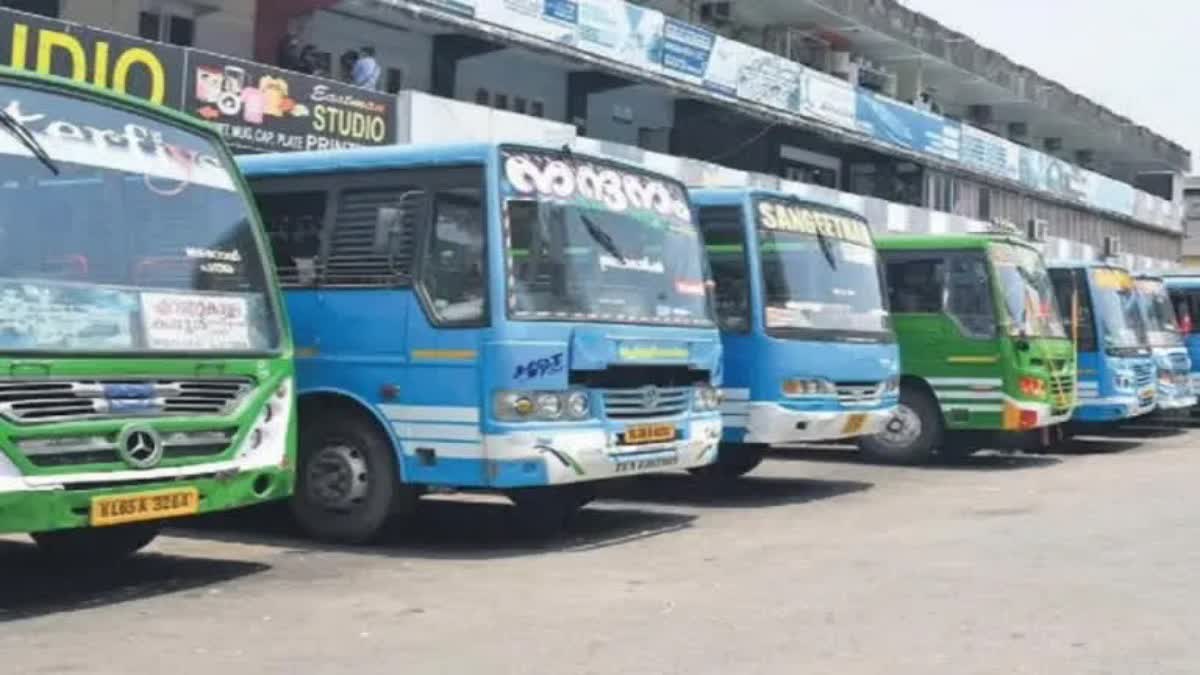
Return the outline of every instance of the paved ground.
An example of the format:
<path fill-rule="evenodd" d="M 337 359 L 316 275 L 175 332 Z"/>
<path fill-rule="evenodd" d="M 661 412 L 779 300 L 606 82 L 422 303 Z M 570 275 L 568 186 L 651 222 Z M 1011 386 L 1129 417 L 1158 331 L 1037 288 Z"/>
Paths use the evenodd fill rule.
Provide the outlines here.
<path fill-rule="evenodd" d="M 904 469 L 861 465 L 849 454 L 827 450 L 782 451 L 744 483 L 714 496 L 683 475 L 655 476 L 614 486 L 613 495 L 587 510 L 567 538 L 547 545 L 515 541 L 511 513 L 503 503 L 428 502 L 424 526 L 396 532 L 371 549 L 329 549 L 294 538 L 271 512 L 179 530 L 121 569 L 71 574 L 43 567 L 25 544 L 0 540 L 0 673 L 480 673 L 955 673 L 1200 673 L 1200 447 L 1200 429 L 1184 433 L 1140 429 L 1073 446 L 1073 453 L 1044 457 L 980 457 L 958 467 Z"/>

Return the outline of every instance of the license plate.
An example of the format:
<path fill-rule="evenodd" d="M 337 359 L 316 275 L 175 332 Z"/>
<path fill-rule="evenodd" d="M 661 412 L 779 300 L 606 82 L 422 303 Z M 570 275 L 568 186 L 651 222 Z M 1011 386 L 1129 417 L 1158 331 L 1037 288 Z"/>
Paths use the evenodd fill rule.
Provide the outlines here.
<path fill-rule="evenodd" d="M 90 524 L 96 527 L 110 526 L 142 521 L 177 517 L 196 514 L 199 510 L 199 491 L 195 488 L 184 488 L 127 494 L 93 497 L 90 507 Z"/>
<path fill-rule="evenodd" d="M 866 423 L 867 417 L 865 414 L 853 414 L 847 421 L 844 427 L 843 433 L 848 434 L 853 434 L 861 432 Z"/>
<path fill-rule="evenodd" d="M 674 425 L 668 424 L 659 424 L 655 425 L 640 425 L 627 427 L 623 436 L 623 443 L 627 445 L 636 445 L 672 441 L 676 439 L 676 429 Z"/>

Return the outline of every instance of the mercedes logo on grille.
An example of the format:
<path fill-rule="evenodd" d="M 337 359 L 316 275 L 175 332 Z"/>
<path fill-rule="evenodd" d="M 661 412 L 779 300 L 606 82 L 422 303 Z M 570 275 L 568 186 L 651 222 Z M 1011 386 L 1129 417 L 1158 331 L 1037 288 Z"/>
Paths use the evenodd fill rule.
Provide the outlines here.
<path fill-rule="evenodd" d="M 117 447 L 118 453 L 123 461 L 131 467 L 137 469 L 149 469 L 158 465 L 163 456 L 163 446 L 160 438 L 154 430 L 142 427 L 132 427 L 123 431 L 118 439 Z"/>
<path fill-rule="evenodd" d="M 651 385 L 645 387 L 641 390 L 643 407 L 647 409 L 655 409 L 658 407 L 660 400 L 660 394 L 659 389 L 655 386 Z"/>

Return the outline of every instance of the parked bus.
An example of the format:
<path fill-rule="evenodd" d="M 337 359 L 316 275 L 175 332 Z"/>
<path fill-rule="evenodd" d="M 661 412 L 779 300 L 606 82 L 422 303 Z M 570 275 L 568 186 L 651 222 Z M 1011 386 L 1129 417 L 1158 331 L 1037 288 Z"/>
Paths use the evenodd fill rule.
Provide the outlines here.
<path fill-rule="evenodd" d="M 1082 262 L 1078 263 L 1055 263 L 1049 270 L 1060 303 L 1075 303 L 1078 322 L 1068 321 L 1069 328 L 1077 340 L 1079 402 L 1071 421 L 1081 423 L 1111 423 L 1144 415 L 1154 410 L 1157 397 L 1155 363 L 1151 356 L 1148 333 L 1139 306 L 1133 277 L 1125 268 L 1105 262 Z"/>
<path fill-rule="evenodd" d="M 899 393 L 899 351 L 885 306 L 881 270 L 868 223 L 856 214 L 775 192 L 747 189 L 694 189 L 692 194 L 699 216 L 715 284 L 716 312 L 722 335 L 724 359 L 723 441 L 717 462 L 698 471 L 728 477 L 742 475 L 759 465 L 768 447 L 805 442 L 854 438 L 880 431 L 893 413 Z"/>
<path fill-rule="evenodd" d="M 901 351 L 902 371 L 899 406 L 895 415 L 882 432 L 862 440 L 863 447 L 876 456 L 907 463 L 928 461 L 934 454 L 958 458 L 983 448 L 1006 449 L 1042 446 L 1052 441 L 1052 429 L 1069 419 L 1074 403 L 1074 350 L 1063 323 L 1041 255 L 1030 243 L 1014 237 L 986 234 L 926 236 L 889 236 L 876 239 L 884 261 L 890 308 Z"/>
<path fill-rule="evenodd" d="M 1192 362 L 1163 278 L 1155 275 L 1138 275 L 1135 280 L 1140 308 L 1147 330 L 1151 352 L 1158 372 L 1157 387 L 1157 408 L 1166 411 L 1189 409 L 1197 404 L 1197 396 L 1192 386 L 1191 377 Z"/>
<path fill-rule="evenodd" d="M 622 163 L 570 152 L 504 144 L 413 146 L 253 157 L 242 160 L 270 233 L 296 335 L 301 419 L 298 486 L 293 506 L 299 522 L 315 536 L 355 542 L 371 538 L 391 513 L 409 511 L 423 491 L 453 489 L 503 491 L 528 523 L 553 528 L 593 497 L 597 481 L 669 468 L 691 469 L 714 462 L 721 431 L 719 406 L 720 340 L 712 315 L 707 266 L 686 190 L 674 180 Z"/>
<path fill-rule="evenodd" d="M 287 496 L 292 486 L 295 441 L 290 343 L 263 238 L 249 193 L 219 136 L 206 125 L 158 107 L 61 80 L 5 70 L 0 73 L 0 359 L 0 532 L 27 533 L 49 553 L 87 561 L 130 554 L 153 540 L 163 519 L 223 510 Z"/>
<path fill-rule="evenodd" d="M 1193 392 L 1200 395 L 1200 272 L 1192 271 L 1182 271 L 1164 275 L 1164 281 L 1170 296 L 1191 364 L 1191 381 Z"/>

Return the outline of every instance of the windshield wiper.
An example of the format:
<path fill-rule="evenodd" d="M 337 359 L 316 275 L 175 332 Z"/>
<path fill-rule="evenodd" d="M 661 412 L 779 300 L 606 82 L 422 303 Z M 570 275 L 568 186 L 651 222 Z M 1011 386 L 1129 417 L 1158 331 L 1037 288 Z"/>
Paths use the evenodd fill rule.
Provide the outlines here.
<path fill-rule="evenodd" d="M 579 217 L 592 239 L 621 264 L 626 264 L 627 260 L 622 254 L 611 236 L 592 221 L 586 214 L 578 213 Z"/>
<path fill-rule="evenodd" d="M 22 143 L 31 153 L 37 159 L 56 176 L 60 175 L 60 170 L 44 148 L 30 130 L 5 110 L 0 109 L 0 124 L 9 131 L 12 136 Z"/>
<path fill-rule="evenodd" d="M 823 254 L 831 268 L 832 269 L 837 270 L 837 263 L 836 258 L 833 252 L 832 245 L 829 241 L 827 236 L 822 233 L 819 228 L 816 231 L 816 236 Z"/>

